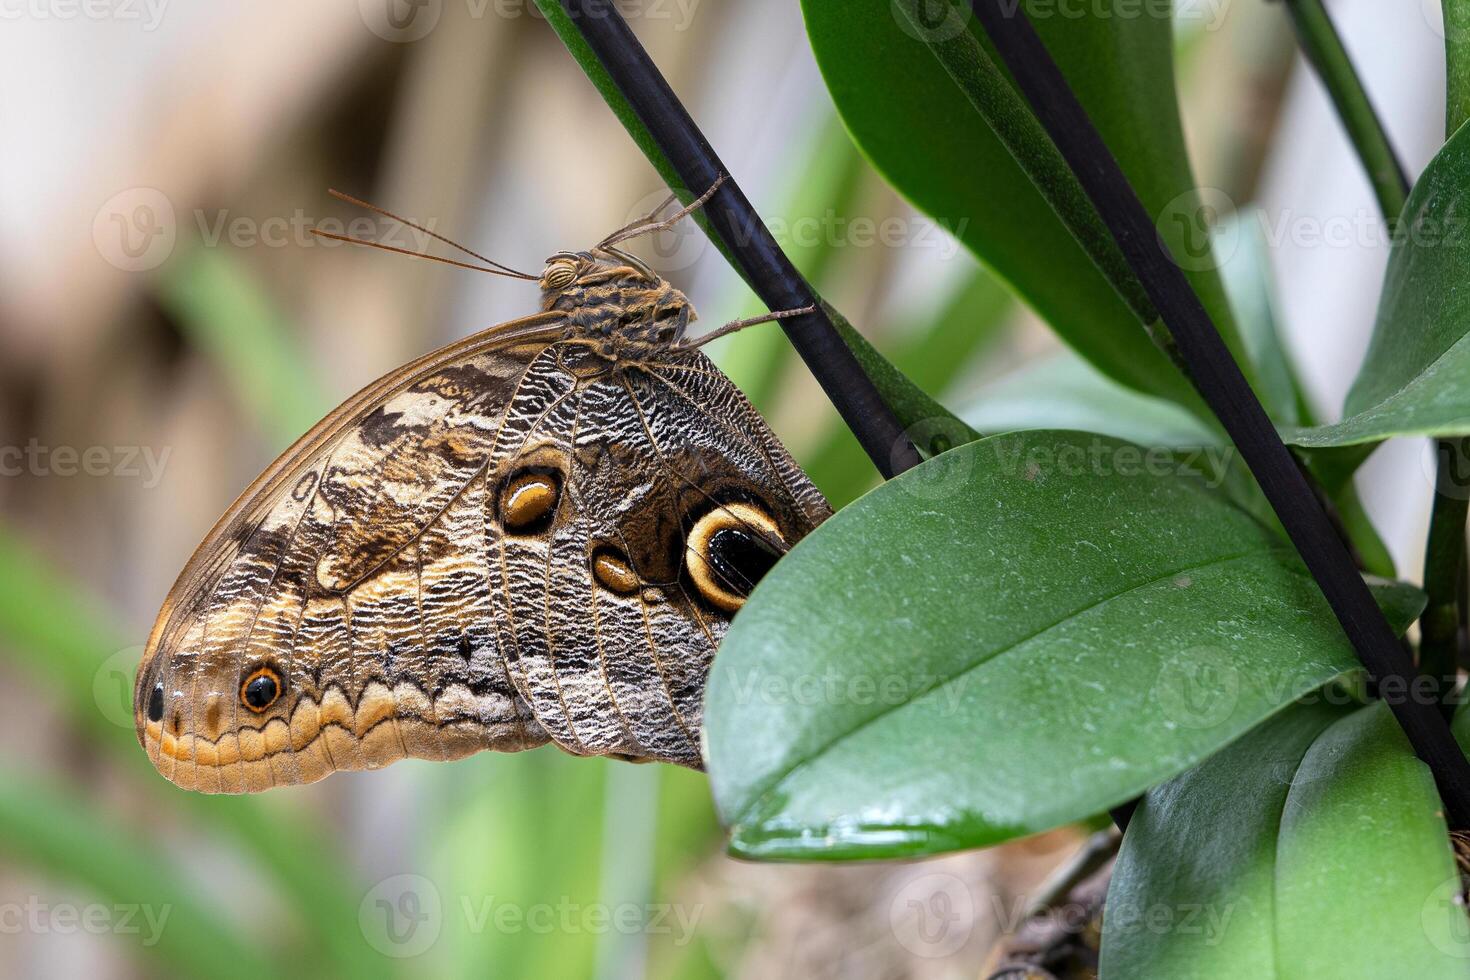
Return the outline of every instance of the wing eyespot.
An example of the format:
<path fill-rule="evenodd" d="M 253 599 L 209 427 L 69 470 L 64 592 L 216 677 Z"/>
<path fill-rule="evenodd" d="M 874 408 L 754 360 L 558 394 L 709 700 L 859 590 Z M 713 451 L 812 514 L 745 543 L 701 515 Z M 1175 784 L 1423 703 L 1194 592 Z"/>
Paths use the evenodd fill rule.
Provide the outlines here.
<path fill-rule="evenodd" d="M 785 540 L 775 522 L 764 510 L 747 503 L 728 503 L 712 509 L 696 521 L 687 538 L 688 574 L 702 598 L 716 608 L 733 613 L 741 608 L 749 594 L 785 551 Z"/>
<path fill-rule="evenodd" d="M 556 471 L 539 467 L 516 472 L 506 480 L 499 497 L 499 510 L 502 526 L 511 533 L 530 534 L 543 530 L 551 524 L 561 492 L 561 475 Z"/>
<path fill-rule="evenodd" d="M 597 582 L 609 591 L 619 595 L 632 595 L 640 589 L 641 582 L 626 558 L 622 553 L 608 546 L 603 546 L 594 550 L 591 557 L 591 566 L 593 575 Z"/>
<path fill-rule="evenodd" d="M 278 672 L 270 666 L 262 666 L 250 673 L 241 684 L 240 693 L 241 702 L 250 710 L 257 714 L 263 713 L 276 703 L 283 691 L 283 683 Z"/>

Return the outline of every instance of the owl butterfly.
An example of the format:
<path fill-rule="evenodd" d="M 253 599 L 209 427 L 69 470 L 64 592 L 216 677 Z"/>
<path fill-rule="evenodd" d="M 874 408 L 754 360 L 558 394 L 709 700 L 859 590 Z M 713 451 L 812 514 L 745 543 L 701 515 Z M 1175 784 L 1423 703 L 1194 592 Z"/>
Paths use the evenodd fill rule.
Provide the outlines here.
<path fill-rule="evenodd" d="M 448 760 L 486 749 L 516 751 L 552 742 L 569 752 L 700 766 L 702 692 L 716 647 L 753 585 L 782 553 L 831 513 L 827 503 L 741 393 L 684 335 L 695 314 L 685 296 L 616 244 L 670 226 L 709 195 L 662 221 L 667 205 L 584 252 L 555 254 L 538 277 L 513 271 L 455 245 L 493 268 L 469 267 L 539 282 L 542 309 L 429 354 L 362 389 L 307 433 L 244 492 L 193 554 L 163 605 L 137 673 L 134 710 L 138 739 L 159 772 L 183 788 L 237 794 L 318 780 L 333 771 L 377 768 L 406 757 Z"/>

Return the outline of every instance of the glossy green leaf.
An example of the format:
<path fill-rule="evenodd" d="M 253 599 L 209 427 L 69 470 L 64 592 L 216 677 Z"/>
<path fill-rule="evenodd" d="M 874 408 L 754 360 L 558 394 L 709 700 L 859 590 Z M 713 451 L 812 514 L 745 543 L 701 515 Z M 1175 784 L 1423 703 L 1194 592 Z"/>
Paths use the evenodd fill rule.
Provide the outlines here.
<path fill-rule="evenodd" d="M 1411 751 L 1385 704 L 1362 708 L 1324 703 L 1324 691 L 1309 705 L 1293 706 L 1182 776 L 1150 791 L 1131 821 L 1111 882 L 1104 926 L 1102 974 L 1132 980 L 1234 980 L 1238 977 L 1339 980 L 1393 978 L 1470 978 L 1470 923 L 1454 897 L 1459 882 L 1432 776 Z"/>
<path fill-rule="evenodd" d="M 1195 477 L 1178 473 L 1172 455 L 1080 433 L 1030 432 L 983 439 L 931 459 L 843 509 L 794 548 L 759 585 L 723 643 L 705 699 L 707 755 L 715 798 L 735 853 L 746 857 L 825 859 L 912 855 L 994 843 L 1098 813 L 1195 764 L 1301 694 L 1356 666 L 1351 649 L 1316 587 L 1287 544 Z M 1423 605 L 1418 591 L 1396 586 L 1385 594 L 1394 621 L 1405 626 Z"/>
<path fill-rule="evenodd" d="M 1442 0 L 1443 23 L 1446 46 L 1447 79 L 1446 134 L 1452 134 L 1470 119 L 1470 0 Z"/>
<path fill-rule="evenodd" d="M 988 388 L 959 412 L 962 418 L 975 429 L 990 434 L 1031 429 L 1070 429 L 1098 433 L 1142 445 L 1174 449 L 1209 475 L 1223 478 L 1225 491 L 1238 504 L 1275 529 L 1280 526 L 1252 476 L 1223 434 L 1209 427 L 1177 404 L 1142 394 L 1119 385 L 1073 354 L 1064 354 L 1028 366 Z M 1361 505 L 1354 486 L 1349 481 L 1335 495 L 1341 517 L 1369 573 L 1385 578 L 1395 577 L 1394 561 Z M 1270 337 L 1261 339 L 1262 351 L 1272 350 Z M 1294 382 L 1277 390 L 1283 396 L 1294 390 Z"/>
<path fill-rule="evenodd" d="M 891 4 L 851 4 L 833 0 L 803 0 L 810 41 L 832 97 L 858 144 L 893 185 L 921 209 L 946 226 L 1044 317 L 1077 350 L 1121 383 L 1184 403 L 1208 418 L 1191 387 L 1149 340 L 1142 325 L 1155 319 L 1140 287 L 1057 151 L 990 54 L 965 4 L 943 0 L 899 0 Z M 1130 178 L 1238 358 L 1244 354 L 1212 259 L 1186 154 L 1175 101 L 1170 20 L 1146 12 L 1134 17 L 1097 16 L 1087 11 L 1059 18 L 1055 4 L 1034 3 L 1036 26 Z"/>
<path fill-rule="evenodd" d="M 1465 289 L 1465 270 L 1470 267 L 1470 130 L 1462 129 L 1450 140 L 1423 173 L 1410 196 L 1391 255 L 1373 338 L 1361 370 L 1347 397 L 1343 420 L 1336 424 L 1291 432 L 1288 439 L 1297 445 L 1313 447 L 1358 445 L 1402 435 L 1450 436 L 1470 433 L 1470 292 Z"/>

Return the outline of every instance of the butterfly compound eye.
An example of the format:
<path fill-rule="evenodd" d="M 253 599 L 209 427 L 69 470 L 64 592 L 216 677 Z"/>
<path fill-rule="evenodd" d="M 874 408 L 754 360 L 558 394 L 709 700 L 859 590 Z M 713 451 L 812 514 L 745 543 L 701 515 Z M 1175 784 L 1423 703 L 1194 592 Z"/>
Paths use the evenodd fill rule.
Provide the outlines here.
<path fill-rule="evenodd" d="M 687 540 L 689 575 L 702 597 L 713 606 L 728 612 L 738 611 L 751 591 L 786 550 L 785 542 L 774 521 L 762 510 L 745 503 L 730 503 L 711 510 L 696 522 Z"/>
<path fill-rule="evenodd" d="M 577 274 L 576 264 L 570 261 L 558 260 L 548 264 L 543 271 L 542 280 L 544 287 L 550 289 L 562 289 L 570 285 L 576 280 Z"/>
<path fill-rule="evenodd" d="M 260 667 L 247 676 L 241 687 L 241 701 L 253 712 L 262 713 L 277 701 L 281 693 L 282 687 L 279 675 L 272 667 Z"/>

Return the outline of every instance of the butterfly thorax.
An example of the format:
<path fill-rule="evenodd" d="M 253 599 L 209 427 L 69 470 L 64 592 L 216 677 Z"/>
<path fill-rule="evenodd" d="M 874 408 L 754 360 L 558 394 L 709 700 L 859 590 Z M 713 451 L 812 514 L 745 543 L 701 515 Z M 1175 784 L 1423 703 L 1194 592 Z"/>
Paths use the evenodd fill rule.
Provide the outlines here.
<path fill-rule="evenodd" d="M 696 314 L 686 295 L 631 256 L 612 250 L 606 255 L 591 252 L 560 253 L 549 260 L 541 278 L 543 310 L 564 313 L 568 338 L 590 339 L 599 353 L 611 360 L 631 357 L 636 359 L 640 349 L 652 347 L 663 349 L 679 341 Z"/>

